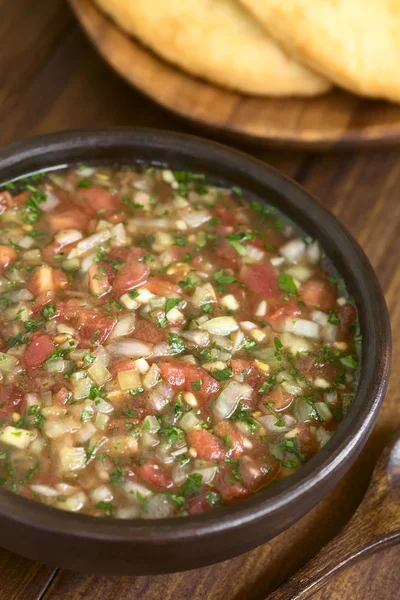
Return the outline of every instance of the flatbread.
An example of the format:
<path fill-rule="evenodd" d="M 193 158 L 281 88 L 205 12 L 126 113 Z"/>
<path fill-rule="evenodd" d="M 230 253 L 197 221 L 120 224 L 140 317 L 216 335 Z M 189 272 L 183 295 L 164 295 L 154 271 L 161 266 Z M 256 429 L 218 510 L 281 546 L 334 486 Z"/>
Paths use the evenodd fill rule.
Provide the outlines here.
<path fill-rule="evenodd" d="M 362 95 L 400 102 L 400 0 L 240 0 L 244 6 L 250 10 L 263 25 L 268 33 L 282 45 L 292 56 L 344 88 Z"/>
<path fill-rule="evenodd" d="M 325 92 L 330 86 L 327 80 L 288 57 L 265 32 L 260 24 L 235 0 L 94 0 L 125 32 L 137 37 L 145 44 L 165 59 L 190 73 L 225 87 L 256 95 L 277 96 L 312 96 Z"/>

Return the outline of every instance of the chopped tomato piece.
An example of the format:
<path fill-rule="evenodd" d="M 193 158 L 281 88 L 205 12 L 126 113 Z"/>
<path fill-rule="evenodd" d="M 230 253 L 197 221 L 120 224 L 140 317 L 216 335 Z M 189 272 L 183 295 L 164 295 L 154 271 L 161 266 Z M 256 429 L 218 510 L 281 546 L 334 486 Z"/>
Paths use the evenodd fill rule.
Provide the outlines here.
<path fill-rule="evenodd" d="M 151 277 L 146 283 L 144 287 L 151 293 L 157 295 L 163 296 L 172 293 L 179 293 L 183 292 L 179 285 L 163 279 L 156 277 Z"/>
<path fill-rule="evenodd" d="M 198 495 L 192 496 L 187 499 L 186 504 L 186 509 L 188 513 L 192 515 L 197 514 L 201 514 L 210 510 L 214 506 L 207 500 L 207 492 L 203 492 Z"/>
<path fill-rule="evenodd" d="M 3 191 L 5 192 L 0 192 L 0 214 L 2 214 L 9 208 L 13 205 L 13 198 L 9 192 L 7 191 Z"/>
<path fill-rule="evenodd" d="M 149 343 L 158 343 L 166 340 L 167 331 L 147 320 L 138 318 L 136 322 L 134 332 L 132 333 L 132 337 L 139 340 Z"/>
<path fill-rule="evenodd" d="M 68 388 L 62 387 L 61 387 L 59 391 L 55 393 L 53 397 L 56 404 L 65 405 L 72 395 L 72 392 L 67 389 Z"/>
<path fill-rule="evenodd" d="M 18 411 L 16 412 L 22 413 L 24 410 L 24 398 L 25 394 L 21 389 L 13 385 L 2 385 L 0 388 L 0 418 L 11 417 L 12 413 Z"/>
<path fill-rule="evenodd" d="M 23 357 L 23 359 L 28 368 L 35 369 L 41 366 L 45 360 L 49 357 L 54 350 L 54 346 L 51 337 L 45 334 L 36 334 L 30 343 L 26 348 Z"/>
<path fill-rule="evenodd" d="M 100 214 L 107 213 L 112 213 L 122 208 L 119 194 L 113 194 L 103 188 L 94 186 L 89 188 L 77 189 L 76 196 L 77 200 L 84 211 L 89 215 L 93 216 L 101 212 Z"/>
<path fill-rule="evenodd" d="M 292 402 L 293 402 L 294 398 L 293 396 L 283 390 L 281 386 L 279 386 L 270 392 L 265 396 L 263 398 L 262 402 L 264 403 L 269 402 L 273 404 L 273 409 L 277 411 L 283 410 L 289 407 Z"/>
<path fill-rule="evenodd" d="M 99 312 L 94 310 L 92 311 L 88 309 L 81 309 L 77 317 L 77 326 L 79 333 L 81 342 L 81 346 L 86 347 L 89 345 L 94 345 L 103 344 L 110 334 L 115 325 L 115 319 L 111 319 Z"/>
<path fill-rule="evenodd" d="M 268 308 L 267 318 L 268 322 L 273 329 L 279 329 L 286 319 L 287 318 L 297 317 L 301 316 L 302 312 L 301 308 L 298 305 L 298 300 L 292 298 L 287 301 L 279 301 L 272 303 L 271 307 Z"/>
<path fill-rule="evenodd" d="M 127 371 L 136 370 L 136 365 L 134 361 L 128 358 L 120 358 L 115 361 L 112 366 L 110 370 L 112 374 L 115 374 L 122 371 Z"/>
<path fill-rule="evenodd" d="M 161 377 L 165 380 L 173 387 L 177 388 L 181 388 L 186 391 L 193 391 L 192 383 L 200 379 L 201 384 L 201 389 L 196 392 L 196 396 L 203 399 L 204 401 L 208 401 L 215 397 L 218 393 L 220 388 L 219 383 L 203 369 L 185 361 L 175 360 L 174 361 L 162 363 L 159 366 L 161 370 Z"/>
<path fill-rule="evenodd" d="M 189 434 L 189 438 L 190 442 L 197 452 L 197 457 L 204 460 L 212 460 L 221 459 L 225 454 L 222 444 L 218 437 L 203 429 L 194 429 Z"/>
<path fill-rule="evenodd" d="M 340 308 L 339 314 L 341 323 L 341 327 L 344 332 L 348 333 L 349 328 L 353 325 L 356 319 L 356 311 L 353 305 L 347 304 Z"/>
<path fill-rule="evenodd" d="M 333 286 L 327 281 L 315 279 L 310 279 L 301 286 L 301 300 L 308 306 L 314 308 L 318 308 L 322 311 L 327 311 L 336 307 L 336 292 Z"/>
<path fill-rule="evenodd" d="M 252 361 L 243 359 L 231 359 L 231 367 L 234 375 L 239 375 L 243 377 L 244 382 L 251 386 L 256 391 L 261 384 L 263 377 L 254 365 Z"/>
<path fill-rule="evenodd" d="M 3 273 L 17 258 L 17 253 L 15 249 L 7 245 L 0 245 L 0 272 Z"/>
<path fill-rule="evenodd" d="M 243 453 L 244 449 L 244 441 L 242 433 L 231 425 L 229 421 L 223 420 L 217 424 L 215 430 L 216 434 L 221 437 L 227 456 L 236 459 Z"/>
<path fill-rule="evenodd" d="M 306 423 L 298 423 L 297 427 L 299 431 L 298 437 L 300 445 L 301 452 L 307 455 L 307 457 L 311 457 L 318 452 L 319 448 L 318 442 L 316 436 L 315 431 L 311 429 L 310 425 Z"/>
<path fill-rule="evenodd" d="M 33 271 L 28 281 L 27 286 L 28 290 L 35 296 L 44 296 L 47 294 L 52 294 L 55 289 L 55 284 L 53 276 L 53 270 L 50 266 L 46 265 L 41 265 Z"/>
<path fill-rule="evenodd" d="M 235 248 L 230 245 L 227 240 L 223 240 L 217 247 L 215 253 L 218 258 L 218 266 L 225 268 L 234 268 L 239 262 L 240 256 Z"/>
<path fill-rule="evenodd" d="M 248 497 L 252 494 L 245 486 L 237 480 L 236 482 L 231 469 L 227 464 L 223 464 L 220 469 L 220 471 L 217 475 L 214 483 L 215 487 L 220 494 L 223 500 L 230 502 Z"/>
<path fill-rule="evenodd" d="M 263 264 L 244 266 L 239 273 L 239 278 L 251 292 L 259 296 L 269 298 L 277 295 L 279 291 L 277 275 L 272 265 L 264 262 Z"/>
<path fill-rule="evenodd" d="M 280 469 L 279 463 L 271 457 L 271 459 L 267 461 L 263 460 L 257 460 L 254 458 L 247 456 L 240 461 L 240 472 L 244 485 L 253 492 L 258 490 L 272 481 L 277 477 Z"/>
<path fill-rule="evenodd" d="M 168 473 L 164 470 L 162 466 L 154 462 L 148 462 L 138 468 L 138 474 L 141 479 L 146 483 L 153 487 L 161 490 L 170 488 L 173 484 L 172 480 Z"/>
<path fill-rule="evenodd" d="M 50 214 L 46 217 L 48 226 L 53 234 L 64 230 L 73 229 L 86 231 L 88 222 L 88 216 L 82 211 L 78 209 L 70 209 L 57 213 Z"/>
<path fill-rule="evenodd" d="M 134 259 L 128 259 L 126 263 L 118 271 L 113 283 L 113 290 L 115 297 L 120 298 L 125 293 L 145 284 L 147 281 L 150 270 L 148 266 Z"/>
<path fill-rule="evenodd" d="M 91 265 L 88 273 L 90 290 L 95 296 L 100 297 L 104 295 L 110 291 L 110 284 L 108 278 L 107 273 L 104 268 L 97 263 Z"/>

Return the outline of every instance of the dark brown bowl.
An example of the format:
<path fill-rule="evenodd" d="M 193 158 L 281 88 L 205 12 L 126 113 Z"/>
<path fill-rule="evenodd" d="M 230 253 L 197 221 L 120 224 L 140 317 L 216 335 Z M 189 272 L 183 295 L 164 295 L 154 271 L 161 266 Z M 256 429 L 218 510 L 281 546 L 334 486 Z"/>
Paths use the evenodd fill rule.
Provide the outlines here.
<path fill-rule="evenodd" d="M 69 569 L 117 574 L 151 574 L 178 571 L 211 564 L 240 554 L 274 537 L 299 519 L 332 489 L 353 463 L 366 441 L 376 418 L 387 386 L 390 365 L 391 345 L 390 325 L 384 297 L 371 265 L 360 247 L 333 215 L 299 186 L 262 162 L 221 145 L 186 135 L 141 129 L 116 130 L 60 133 L 12 144 L 0 150 L 0 182 L 42 169 L 79 162 L 141 162 L 168 165 L 172 168 L 202 172 L 216 180 L 241 187 L 247 194 L 274 205 L 309 235 L 320 239 L 327 255 L 343 278 L 357 305 L 362 336 L 362 355 L 359 387 L 353 406 L 333 437 L 319 453 L 293 475 L 246 500 L 202 515 L 158 520 L 114 520 L 67 513 L 26 499 L 0 488 L 0 545 L 32 559 Z"/>

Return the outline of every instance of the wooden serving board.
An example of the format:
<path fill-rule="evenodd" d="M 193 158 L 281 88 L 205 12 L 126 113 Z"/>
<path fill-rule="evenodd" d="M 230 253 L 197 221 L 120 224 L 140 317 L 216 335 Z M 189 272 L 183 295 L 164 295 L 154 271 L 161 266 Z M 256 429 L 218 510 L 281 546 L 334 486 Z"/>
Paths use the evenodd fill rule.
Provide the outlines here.
<path fill-rule="evenodd" d="M 71 6 L 87 34 L 105 60 L 132 85 L 165 108 L 207 130 L 214 129 L 225 137 L 242 140 L 257 145 L 276 145 L 317 149 L 325 149 L 340 146 L 352 147 L 388 144 L 400 141 L 400 106 L 382 102 L 368 100 L 337 90 L 313 99 L 267 99 L 248 96 L 225 90 L 189 75 L 165 62 L 123 32 L 99 10 L 91 0 L 68 0 Z"/>

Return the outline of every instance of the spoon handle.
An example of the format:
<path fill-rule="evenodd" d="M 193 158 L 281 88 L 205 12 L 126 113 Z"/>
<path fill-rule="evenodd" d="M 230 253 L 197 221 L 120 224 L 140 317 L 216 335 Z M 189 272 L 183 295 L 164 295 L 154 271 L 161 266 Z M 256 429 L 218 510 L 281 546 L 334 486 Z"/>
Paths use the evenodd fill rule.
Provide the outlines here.
<path fill-rule="evenodd" d="M 348 526 L 303 567 L 296 572 L 277 589 L 269 595 L 267 600 L 304 600 L 308 598 L 318 590 L 332 577 L 345 567 L 378 550 L 395 544 L 400 541 L 400 531 L 380 536 L 363 544 L 356 520 Z"/>
<path fill-rule="evenodd" d="M 321 549 L 319 553 L 268 596 L 268 600 L 304 600 L 319 589 L 333 576 L 340 570 L 358 560 L 378 550 L 400 542 L 400 435 L 397 435 L 394 442 L 386 448 L 376 466 L 367 492 L 363 500 L 351 519 L 344 529 L 325 546 Z"/>

